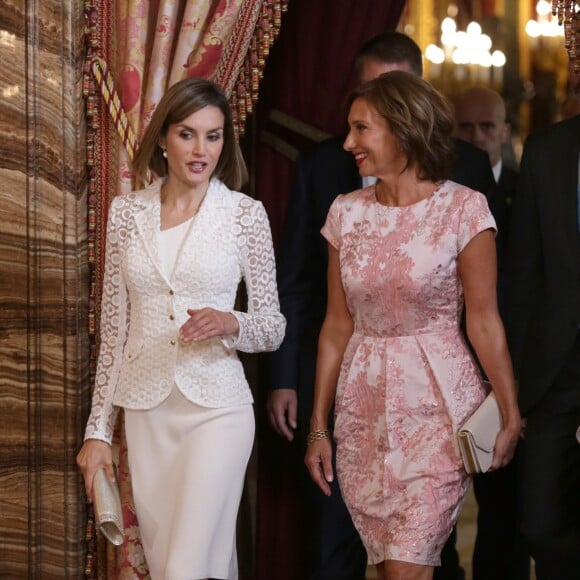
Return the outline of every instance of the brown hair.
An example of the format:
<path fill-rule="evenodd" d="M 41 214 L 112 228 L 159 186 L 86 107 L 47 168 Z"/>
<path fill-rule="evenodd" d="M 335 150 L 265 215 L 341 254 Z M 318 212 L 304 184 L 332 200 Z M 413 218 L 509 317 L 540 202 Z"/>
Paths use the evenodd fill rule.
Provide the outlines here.
<path fill-rule="evenodd" d="M 226 97 L 218 85 L 208 80 L 199 78 L 188 78 L 171 86 L 159 102 L 144 135 L 133 162 L 133 167 L 137 179 L 146 184 L 149 169 L 159 177 L 165 177 L 168 172 L 167 160 L 162 156 L 163 152 L 159 144 L 160 138 L 166 135 L 169 126 L 181 122 L 192 114 L 207 106 L 217 107 L 224 116 L 224 145 L 213 176 L 217 177 L 231 189 L 238 190 L 248 181 L 246 165 L 234 133 L 231 109 Z"/>
<path fill-rule="evenodd" d="M 446 98 L 437 91 L 426 81 L 414 74 L 401 71 L 391 71 L 352 90 L 348 100 L 349 108 L 357 98 L 363 98 L 385 119 L 390 130 L 397 139 L 399 148 L 407 158 L 406 168 L 417 165 L 419 179 L 438 181 L 449 177 L 454 158 L 454 143 L 452 135 L 454 124 L 452 108 Z"/>

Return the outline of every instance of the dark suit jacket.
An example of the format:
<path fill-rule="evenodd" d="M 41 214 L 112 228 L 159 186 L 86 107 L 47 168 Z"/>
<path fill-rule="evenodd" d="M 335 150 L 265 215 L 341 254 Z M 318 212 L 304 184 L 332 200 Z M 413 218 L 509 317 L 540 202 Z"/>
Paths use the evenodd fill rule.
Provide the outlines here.
<path fill-rule="evenodd" d="M 508 256 L 508 308 L 509 314 L 508 337 L 516 372 L 520 382 L 519 401 L 522 414 L 526 414 L 545 394 L 562 368 L 576 338 L 580 322 L 580 251 L 577 208 L 578 168 L 580 149 L 580 115 L 529 137 L 525 144 L 511 226 Z"/>
<path fill-rule="evenodd" d="M 494 188 L 488 197 L 490 208 L 495 218 L 498 229 L 498 233 L 496 239 L 498 266 L 498 299 L 500 312 L 505 325 L 507 322 L 507 318 L 509 314 L 507 307 L 507 290 L 506 286 L 507 280 L 507 246 L 509 238 L 511 217 L 513 207 L 513 203 L 516 195 L 518 178 L 518 173 L 514 170 L 503 165 L 499 180 Z"/>
<path fill-rule="evenodd" d="M 278 261 L 278 287 L 282 312 L 287 320 L 286 336 L 279 350 L 269 356 L 270 387 L 275 388 L 294 388 L 298 390 L 299 421 L 307 430 L 312 404 L 318 336 L 326 311 L 327 242 L 320 233 L 330 207 L 337 195 L 355 190 L 363 186 L 352 154 L 343 150 L 341 138 L 333 138 L 320 143 L 312 149 L 300 155 L 296 164 L 294 179 Z M 456 163 L 451 179 L 487 194 L 495 184 L 487 153 L 464 141 L 456 140 Z"/>
<path fill-rule="evenodd" d="M 514 169 L 503 165 L 499 180 L 489 196 L 488 201 L 498 227 L 498 244 L 502 240 L 502 250 L 507 250 L 507 242 L 509 235 L 509 228 L 513 206 L 517 190 L 518 174 Z"/>

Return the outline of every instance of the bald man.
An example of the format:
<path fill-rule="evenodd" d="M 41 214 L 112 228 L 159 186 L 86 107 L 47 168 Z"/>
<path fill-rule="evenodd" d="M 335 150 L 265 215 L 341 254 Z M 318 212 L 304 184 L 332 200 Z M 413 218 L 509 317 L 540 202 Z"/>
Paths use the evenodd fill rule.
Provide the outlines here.
<path fill-rule="evenodd" d="M 524 549 L 519 527 L 517 488 L 517 458 L 507 467 L 492 473 L 476 476 L 474 480 L 474 492 L 479 505 L 477 534 L 473 557 L 473 580 L 529 580 L 529 557 Z M 518 175 L 514 170 L 504 165 L 502 159 L 502 146 L 509 140 L 511 128 L 506 119 L 506 108 L 502 97 L 494 90 L 482 87 L 472 87 L 461 92 L 455 99 L 455 117 L 456 121 L 455 136 L 470 142 L 488 153 L 496 184 L 494 191 L 487 197 L 498 226 L 498 299 L 502 316 L 506 318 L 504 281 L 505 277 L 505 248 L 512 201 L 517 184 Z"/>
<path fill-rule="evenodd" d="M 510 134 L 510 126 L 506 120 L 506 107 L 501 95 L 495 91 L 486 87 L 472 87 L 460 92 L 455 101 L 456 115 L 456 136 L 473 144 L 488 152 L 497 182 L 501 168 L 501 157 L 502 145 L 508 141 Z"/>
<path fill-rule="evenodd" d="M 506 109 L 504 101 L 500 94 L 488 87 L 471 87 L 458 94 L 455 100 L 455 113 L 456 119 L 455 136 L 471 143 L 488 153 L 497 187 L 488 198 L 489 204 L 498 225 L 498 265 L 501 273 L 504 268 L 504 260 L 511 206 L 517 185 L 517 173 L 512 169 L 504 165 L 502 158 L 502 146 L 507 143 L 510 137 L 511 128 L 506 119 Z M 500 309 L 503 308 L 502 296 L 500 292 Z"/>

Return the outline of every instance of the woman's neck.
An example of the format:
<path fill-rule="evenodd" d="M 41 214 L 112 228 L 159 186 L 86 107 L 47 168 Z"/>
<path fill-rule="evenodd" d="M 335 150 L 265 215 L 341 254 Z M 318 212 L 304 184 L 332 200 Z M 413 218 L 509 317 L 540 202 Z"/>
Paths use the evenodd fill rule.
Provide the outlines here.
<path fill-rule="evenodd" d="M 170 180 L 168 180 L 161 186 L 161 230 L 170 228 L 180 224 L 188 220 L 197 215 L 204 201 L 210 183 L 202 184 L 194 189 L 188 188 L 180 187 Z"/>
<path fill-rule="evenodd" d="M 401 207 L 414 204 L 430 196 L 437 188 L 439 184 L 429 180 L 420 180 L 415 171 L 406 171 L 400 175 L 380 177 L 376 183 L 375 190 L 376 199 L 380 204 L 388 206 Z"/>
<path fill-rule="evenodd" d="M 206 182 L 194 188 L 185 187 L 180 183 L 170 179 L 167 179 L 161 188 L 161 205 L 174 212 L 183 213 L 189 213 L 194 209 L 200 206 L 206 194 L 209 187 L 209 182 Z"/>

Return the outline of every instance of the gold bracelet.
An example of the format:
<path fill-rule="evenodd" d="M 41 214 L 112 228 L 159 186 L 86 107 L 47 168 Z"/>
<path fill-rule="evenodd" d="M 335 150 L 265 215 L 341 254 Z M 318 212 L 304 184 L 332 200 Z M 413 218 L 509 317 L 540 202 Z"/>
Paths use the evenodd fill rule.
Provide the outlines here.
<path fill-rule="evenodd" d="M 318 440 L 325 439 L 329 438 L 330 434 L 329 430 L 318 430 L 314 431 L 310 431 L 306 437 L 306 441 L 308 445 Z"/>

